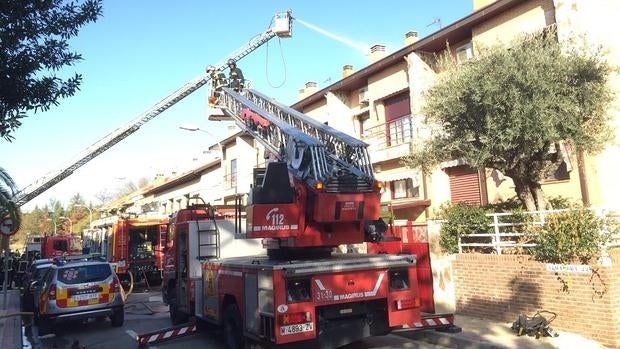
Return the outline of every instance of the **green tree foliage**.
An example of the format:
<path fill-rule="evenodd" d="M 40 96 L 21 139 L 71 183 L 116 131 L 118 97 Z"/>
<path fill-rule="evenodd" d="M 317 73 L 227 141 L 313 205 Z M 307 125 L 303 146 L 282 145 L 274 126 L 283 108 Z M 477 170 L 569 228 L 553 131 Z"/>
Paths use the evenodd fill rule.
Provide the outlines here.
<path fill-rule="evenodd" d="M 83 2 L 58 0 L 39 1 L 31 0 L 1 0 L 0 5 L 0 136 L 8 141 L 13 139 L 12 132 L 21 125 L 21 119 L 25 118 L 29 112 L 44 111 L 57 104 L 59 99 L 72 96 L 79 88 L 81 81 L 81 75 L 77 74 L 66 79 L 61 78 L 55 75 L 63 66 L 71 66 L 81 59 L 81 55 L 69 50 L 68 40 L 78 34 L 78 29 L 89 22 L 94 22 L 102 13 L 102 0 L 87 0 Z"/>
<path fill-rule="evenodd" d="M 21 212 L 19 208 L 13 200 L 17 192 L 17 185 L 9 174 L 0 166 L 0 220 L 7 218 L 11 219 L 15 230 L 18 230 L 21 224 Z"/>
<path fill-rule="evenodd" d="M 473 233 L 488 233 L 490 221 L 483 208 L 463 203 L 457 203 L 455 204 L 446 204 L 442 205 L 436 218 L 443 220 L 440 232 L 440 244 L 447 253 L 458 253 L 458 237 Z"/>
<path fill-rule="evenodd" d="M 435 85 L 426 95 L 424 110 L 427 124 L 438 129 L 427 142 L 414 148 L 409 156 L 403 160 L 410 167 L 420 167 L 427 171 L 442 161 L 461 158 L 471 166 L 497 169 L 513 179 L 517 196 L 529 210 L 551 208 L 541 188 L 541 181 L 552 166 L 557 168 L 562 158 L 549 150 L 565 141 L 578 151 L 597 152 L 611 139 L 608 110 L 613 94 L 607 80 L 612 68 L 605 62 L 602 52 L 576 48 L 571 50 L 560 47 L 554 29 L 550 28 L 539 33 L 519 38 L 506 47 L 500 46 L 480 50 L 476 57 L 464 64 L 447 66 Z"/>
<path fill-rule="evenodd" d="M 547 262 L 556 263 L 570 263 L 579 261 L 586 264 L 599 255 L 601 250 L 610 240 L 612 233 L 618 233 L 618 227 L 611 219 L 599 217 L 589 210 L 585 209 L 573 209 L 549 215 L 542 227 L 532 227 L 532 236 L 536 245 L 531 252 L 536 259 Z"/>

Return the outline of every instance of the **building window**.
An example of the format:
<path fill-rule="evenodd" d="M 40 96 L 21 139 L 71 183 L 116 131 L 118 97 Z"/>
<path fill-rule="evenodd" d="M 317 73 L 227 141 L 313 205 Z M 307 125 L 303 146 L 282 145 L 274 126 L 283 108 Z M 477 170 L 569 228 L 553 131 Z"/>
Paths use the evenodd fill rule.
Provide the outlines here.
<path fill-rule="evenodd" d="M 367 112 L 364 113 L 357 116 L 359 130 L 359 134 L 361 138 L 364 134 L 364 122 L 370 118 L 369 113 Z"/>
<path fill-rule="evenodd" d="M 231 168 L 230 173 L 230 186 L 231 188 L 235 188 L 237 185 L 237 159 L 232 159 L 230 163 Z"/>
<path fill-rule="evenodd" d="M 412 178 L 406 178 L 399 180 L 391 181 L 390 184 L 391 195 L 392 199 L 415 198 L 419 198 L 419 186 L 414 186 Z"/>
<path fill-rule="evenodd" d="M 57 251 L 68 251 L 67 241 L 63 240 L 56 240 L 54 241 L 53 242 L 53 249 Z"/>
<path fill-rule="evenodd" d="M 388 146 L 393 146 L 409 142 L 412 140 L 412 120 L 410 116 L 405 116 L 393 121 L 388 123 Z"/>
<path fill-rule="evenodd" d="M 471 42 L 469 42 L 457 48 L 456 49 L 456 58 L 457 64 L 461 64 L 472 58 L 473 58 L 473 46 Z"/>
<path fill-rule="evenodd" d="M 569 180 L 570 180 L 570 174 L 568 170 L 568 166 L 566 162 L 562 161 L 557 168 L 548 172 L 546 177 L 544 178 L 544 182 L 562 181 Z"/>
<path fill-rule="evenodd" d="M 384 100 L 386 127 L 386 145 L 389 146 L 397 145 L 411 140 L 412 131 L 411 122 L 411 112 L 409 92 L 407 91 Z"/>

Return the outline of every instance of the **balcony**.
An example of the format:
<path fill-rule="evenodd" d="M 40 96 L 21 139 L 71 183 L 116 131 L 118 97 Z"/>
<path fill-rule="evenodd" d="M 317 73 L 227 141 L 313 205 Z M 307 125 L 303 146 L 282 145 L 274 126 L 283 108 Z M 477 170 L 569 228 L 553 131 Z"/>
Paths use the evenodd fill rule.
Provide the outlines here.
<path fill-rule="evenodd" d="M 364 133 L 361 139 L 369 144 L 369 152 L 373 163 L 383 162 L 388 160 L 397 159 L 410 154 L 410 147 L 416 130 L 414 124 L 412 116 L 408 115 L 389 122 L 378 125 L 364 130 Z"/>

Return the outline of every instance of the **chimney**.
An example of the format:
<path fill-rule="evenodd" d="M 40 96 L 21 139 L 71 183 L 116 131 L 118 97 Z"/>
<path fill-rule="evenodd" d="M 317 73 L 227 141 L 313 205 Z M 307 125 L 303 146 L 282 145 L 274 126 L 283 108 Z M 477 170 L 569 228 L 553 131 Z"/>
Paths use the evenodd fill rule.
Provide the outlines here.
<path fill-rule="evenodd" d="M 344 65 L 342 69 L 342 78 L 345 78 L 349 76 L 353 73 L 353 66 L 351 65 Z"/>
<path fill-rule="evenodd" d="M 408 46 L 418 41 L 418 32 L 416 31 L 410 31 L 406 33 L 405 36 L 404 42 L 405 46 Z"/>
<path fill-rule="evenodd" d="M 374 63 L 381 59 L 385 57 L 385 45 L 378 44 L 371 46 L 370 53 L 370 63 Z"/>
<path fill-rule="evenodd" d="M 307 96 L 312 94 L 316 92 L 318 90 L 317 87 L 317 83 L 313 81 L 307 81 L 305 85 L 305 93 Z"/>

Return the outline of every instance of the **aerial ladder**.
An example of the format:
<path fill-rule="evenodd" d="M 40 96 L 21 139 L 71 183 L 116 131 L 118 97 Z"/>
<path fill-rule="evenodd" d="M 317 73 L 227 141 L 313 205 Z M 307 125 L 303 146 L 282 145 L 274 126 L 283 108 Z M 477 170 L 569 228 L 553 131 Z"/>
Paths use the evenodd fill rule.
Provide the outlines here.
<path fill-rule="evenodd" d="M 235 91 L 224 87 L 217 103 L 222 115 L 214 118 L 234 120 L 237 125 L 264 146 L 273 160 L 268 162 L 264 169 L 255 169 L 254 181 L 245 210 L 247 220 L 245 232 L 238 232 L 238 238 L 262 238 L 269 255 L 279 258 L 286 258 L 291 255 L 329 255 L 332 248 L 339 245 L 381 241 L 384 237 L 388 226 L 380 219 L 380 200 L 381 182 L 375 180 L 366 143 L 307 116 L 254 90 Z"/>
<path fill-rule="evenodd" d="M 14 201 L 18 207 L 22 206 L 69 176 L 76 170 L 99 155 L 135 132 L 142 126 L 209 82 L 210 77 L 206 72 L 190 81 L 158 102 L 129 123 L 115 130 L 87 148 L 66 166 L 54 172 L 49 173 L 16 193 Z M 263 32 L 252 38 L 248 43 L 241 47 L 215 66 L 223 72 L 227 67 L 227 62 L 231 60 L 237 62 L 276 36 L 282 38 L 291 37 L 292 11 L 275 13 L 271 26 Z"/>

